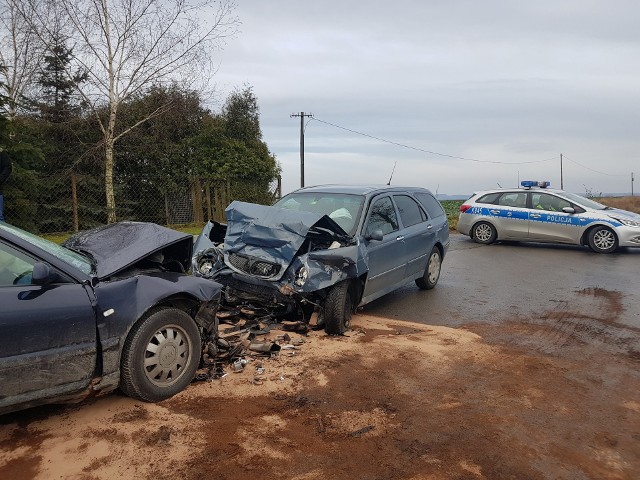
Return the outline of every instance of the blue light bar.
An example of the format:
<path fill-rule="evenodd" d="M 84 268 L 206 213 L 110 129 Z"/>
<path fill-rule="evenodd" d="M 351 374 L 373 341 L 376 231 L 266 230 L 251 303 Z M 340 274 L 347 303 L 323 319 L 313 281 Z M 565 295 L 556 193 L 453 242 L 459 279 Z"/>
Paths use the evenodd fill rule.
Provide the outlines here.
<path fill-rule="evenodd" d="M 550 186 L 551 185 L 549 181 L 521 181 L 521 186 L 525 188 L 537 187 L 542 188 L 546 188 Z"/>

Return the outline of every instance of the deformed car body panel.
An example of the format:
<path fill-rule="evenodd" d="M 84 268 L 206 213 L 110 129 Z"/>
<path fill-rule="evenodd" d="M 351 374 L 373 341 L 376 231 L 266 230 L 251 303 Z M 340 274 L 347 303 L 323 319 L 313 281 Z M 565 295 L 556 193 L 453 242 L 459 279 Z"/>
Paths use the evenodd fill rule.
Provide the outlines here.
<path fill-rule="evenodd" d="M 295 257 L 302 254 L 301 250 L 307 241 L 324 240 L 329 246 L 336 240 L 341 247 L 355 242 L 335 221 L 325 215 L 309 212 L 294 211 L 249 203 L 234 201 L 226 208 L 227 228 L 224 244 L 225 263 L 237 272 L 250 273 L 234 265 L 234 254 L 241 255 L 278 265 L 280 269 L 272 275 L 260 275 L 274 281 L 280 280 Z M 349 251 L 336 254 L 328 253 L 327 257 L 342 258 L 349 258 Z"/>
<path fill-rule="evenodd" d="M 108 225 L 76 234 L 64 242 L 63 246 L 91 256 L 95 263 L 95 274 L 97 278 L 102 279 L 112 276 L 131 266 L 143 258 L 147 258 L 164 249 L 171 248 L 170 256 L 181 264 L 183 271 L 187 271 L 191 263 L 192 243 L 192 236 L 156 224 L 124 221 L 116 224 Z"/>

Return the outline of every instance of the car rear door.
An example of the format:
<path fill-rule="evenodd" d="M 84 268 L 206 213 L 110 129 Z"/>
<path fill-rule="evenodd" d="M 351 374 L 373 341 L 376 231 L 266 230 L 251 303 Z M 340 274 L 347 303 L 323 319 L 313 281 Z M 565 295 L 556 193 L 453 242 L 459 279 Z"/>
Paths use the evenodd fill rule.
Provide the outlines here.
<path fill-rule="evenodd" d="M 491 218 L 498 232 L 498 238 L 506 240 L 527 240 L 529 229 L 529 212 L 527 206 L 527 192 L 503 192 L 497 199 L 494 205 L 487 205 L 486 207 Z"/>
<path fill-rule="evenodd" d="M 31 274 L 38 259 L 25 251 L 0 240 L 0 408 L 46 398 L 75 393 L 88 387 L 96 369 L 96 319 L 88 293 L 84 286 L 60 272 L 60 280 L 48 285 L 34 285 L 31 281 Z"/>
<path fill-rule="evenodd" d="M 391 291 L 404 281 L 407 261 L 407 251 L 403 233 L 400 230 L 400 225 L 394 205 L 389 195 L 373 198 L 363 229 L 363 235 L 368 253 L 368 272 L 367 281 L 363 295 L 363 301 L 369 301 Z M 371 234 L 378 230 L 383 232 L 383 240 L 365 239 Z"/>
<path fill-rule="evenodd" d="M 407 266 L 405 278 L 409 277 L 413 278 L 417 275 L 421 275 L 426 268 L 428 257 L 435 243 L 436 231 L 424 211 L 419 205 L 417 201 L 407 195 L 401 195 L 395 194 L 393 199 L 397 207 L 402 225 L 402 233 L 406 245 L 407 255 Z"/>

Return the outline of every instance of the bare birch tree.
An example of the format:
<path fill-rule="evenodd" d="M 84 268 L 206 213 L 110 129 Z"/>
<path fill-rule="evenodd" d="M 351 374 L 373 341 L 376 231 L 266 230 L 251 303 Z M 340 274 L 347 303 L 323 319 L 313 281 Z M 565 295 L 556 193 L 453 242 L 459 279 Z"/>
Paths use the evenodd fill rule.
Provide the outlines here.
<path fill-rule="evenodd" d="M 5 103 L 7 118 L 12 121 L 15 117 L 28 89 L 33 86 L 42 50 L 36 34 L 27 20 L 22 13 L 17 0 L 0 0 L 0 67 L 0 75 Z"/>
<path fill-rule="evenodd" d="M 80 94 L 92 109 L 102 134 L 104 153 L 105 192 L 109 223 L 116 222 L 116 205 L 114 193 L 114 149 L 117 141 L 138 126 L 171 107 L 166 105 L 145 113 L 128 125 L 120 125 L 118 114 L 121 105 L 152 85 L 173 81 L 190 84 L 208 78 L 213 50 L 222 46 L 226 38 L 236 33 L 239 20 L 234 15 L 235 4 L 228 0 L 51 0 L 49 4 L 41 0 L 22 0 L 24 17 L 31 19 L 34 28 L 44 42 L 61 34 L 52 30 L 52 24 L 60 25 L 59 21 L 52 22 L 52 17 L 64 18 L 67 27 L 64 36 L 73 48 L 73 61 L 69 69 L 86 71 L 90 79 L 82 84 Z"/>

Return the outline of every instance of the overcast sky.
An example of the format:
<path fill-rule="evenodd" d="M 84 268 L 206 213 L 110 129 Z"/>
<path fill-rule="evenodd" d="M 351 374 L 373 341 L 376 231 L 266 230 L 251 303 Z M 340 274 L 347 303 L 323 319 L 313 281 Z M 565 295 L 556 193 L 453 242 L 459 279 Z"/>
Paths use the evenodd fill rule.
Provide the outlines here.
<path fill-rule="evenodd" d="M 224 98 L 235 87 L 251 84 L 258 99 L 264 139 L 281 165 L 284 194 L 300 186 L 299 118 L 290 118 L 291 113 L 308 112 L 318 119 L 305 122 L 305 184 L 339 183 L 386 184 L 397 161 L 392 184 L 423 186 L 441 194 L 468 194 L 482 189 L 517 185 L 518 179 L 550 180 L 555 187 L 560 188 L 560 153 L 564 154 L 564 189 L 578 193 L 631 192 L 631 171 L 640 176 L 640 5 L 637 0 L 590 1 L 432 0 L 360 1 L 238 0 L 237 13 L 242 23 L 240 32 L 217 56 L 219 64 L 213 83 Z M 639 193 L 640 181 L 635 181 L 634 192 Z"/>

